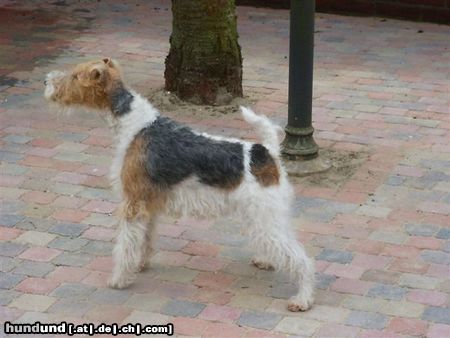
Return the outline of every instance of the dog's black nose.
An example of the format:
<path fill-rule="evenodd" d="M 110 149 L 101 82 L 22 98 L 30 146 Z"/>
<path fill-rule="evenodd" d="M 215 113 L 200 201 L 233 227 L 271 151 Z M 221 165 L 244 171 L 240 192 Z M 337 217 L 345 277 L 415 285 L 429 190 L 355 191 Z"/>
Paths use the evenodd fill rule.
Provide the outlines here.
<path fill-rule="evenodd" d="M 48 81 L 46 80 L 44 80 L 44 85 L 47 85 Z"/>

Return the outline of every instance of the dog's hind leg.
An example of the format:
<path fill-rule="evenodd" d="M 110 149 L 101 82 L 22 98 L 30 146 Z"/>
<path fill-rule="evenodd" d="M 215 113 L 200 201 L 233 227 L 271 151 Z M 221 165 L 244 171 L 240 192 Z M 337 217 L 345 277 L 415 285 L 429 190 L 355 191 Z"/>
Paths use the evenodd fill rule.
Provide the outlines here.
<path fill-rule="evenodd" d="M 148 267 L 150 258 L 154 248 L 154 243 L 157 235 L 156 232 L 156 218 L 151 218 L 151 219 L 147 221 L 147 229 L 145 235 L 145 241 L 143 245 L 142 246 L 142 250 L 140 262 L 138 266 L 138 271 L 142 271 L 146 269 Z"/>
<path fill-rule="evenodd" d="M 269 260 L 269 258 L 265 257 L 262 255 L 256 255 L 252 258 L 251 262 L 253 265 L 262 270 L 274 270 L 274 266 L 273 265 Z"/>
<path fill-rule="evenodd" d="M 274 210 L 270 216 L 266 213 L 266 217 L 259 217 L 254 227 L 250 233 L 251 237 L 251 243 L 255 248 L 257 253 L 257 257 L 264 257 L 264 264 L 270 263 L 276 270 L 288 272 L 292 278 L 298 285 L 299 289 L 298 293 L 289 300 L 288 309 L 292 311 L 305 311 L 310 308 L 313 302 L 314 274 L 314 266 L 313 262 L 306 254 L 301 244 L 296 240 L 295 236 L 291 230 L 288 218 Z"/>

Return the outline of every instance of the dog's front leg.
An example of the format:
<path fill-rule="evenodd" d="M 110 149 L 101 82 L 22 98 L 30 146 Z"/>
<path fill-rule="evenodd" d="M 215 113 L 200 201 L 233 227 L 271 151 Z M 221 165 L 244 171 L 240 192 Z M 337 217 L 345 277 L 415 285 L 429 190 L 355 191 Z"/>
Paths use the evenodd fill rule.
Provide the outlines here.
<path fill-rule="evenodd" d="M 120 229 L 116 244 L 113 251 L 113 256 L 114 266 L 112 276 L 107 284 L 113 288 L 124 288 L 130 285 L 134 281 L 136 272 L 137 272 L 142 261 L 142 257 L 144 252 L 145 242 L 147 237 L 146 233 L 148 229 L 146 223 L 136 220 L 132 221 L 125 218 L 120 222 Z"/>

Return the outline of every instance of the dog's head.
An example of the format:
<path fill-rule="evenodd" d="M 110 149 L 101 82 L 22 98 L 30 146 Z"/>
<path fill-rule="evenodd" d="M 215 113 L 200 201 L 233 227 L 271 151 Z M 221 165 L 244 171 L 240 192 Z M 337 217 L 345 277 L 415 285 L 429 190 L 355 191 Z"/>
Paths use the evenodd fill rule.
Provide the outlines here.
<path fill-rule="evenodd" d="M 73 106 L 82 106 L 86 108 L 101 110 L 106 110 L 111 109 L 111 102 L 114 91 L 123 87 L 121 72 L 117 63 L 108 57 L 103 59 L 79 64 L 75 66 L 71 72 L 52 71 L 48 73 L 44 82 L 45 86 L 44 96 L 48 100 L 64 107 Z"/>

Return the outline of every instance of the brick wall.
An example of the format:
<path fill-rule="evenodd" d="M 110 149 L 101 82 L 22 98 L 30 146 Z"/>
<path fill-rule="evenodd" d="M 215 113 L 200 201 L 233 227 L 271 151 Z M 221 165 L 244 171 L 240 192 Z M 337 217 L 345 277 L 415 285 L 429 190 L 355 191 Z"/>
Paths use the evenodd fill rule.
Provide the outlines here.
<path fill-rule="evenodd" d="M 426 21 L 444 23 L 450 24 L 450 0 L 316 0 L 316 7 L 317 11 L 328 12 L 355 13 L 355 14 L 372 15 L 399 18 L 417 21 Z"/>
<path fill-rule="evenodd" d="M 376 16 L 388 17 L 418 21 L 422 21 L 435 22 L 445 24 L 450 24 L 450 0 L 316 0 L 316 11 L 322 12 Z M 289 8 L 290 0 L 236 0 L 237 5 L 247 5 L 277 8 Z"/>

